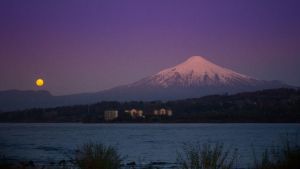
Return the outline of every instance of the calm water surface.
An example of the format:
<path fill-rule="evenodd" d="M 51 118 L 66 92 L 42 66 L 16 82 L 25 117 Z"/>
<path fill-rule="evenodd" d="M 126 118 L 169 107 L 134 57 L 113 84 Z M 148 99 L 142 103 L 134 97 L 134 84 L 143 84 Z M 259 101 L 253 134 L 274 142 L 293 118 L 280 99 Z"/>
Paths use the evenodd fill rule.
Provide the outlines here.
<path fill-rule="evenodd" d="M 126 162 L 135 161 L 141 164 L 145 164 L 151 162 L 168 162 L 173 163 L 176 159 L 176 153 L 181 150 L 183 143 L 191 144 L 197 142 L 203 143 L 212 142 L 221 142 L 232 149 L 237 148 L 239 153 L 238 167 L 248 167 L 253 160 L 253 146 L 258 154 L 264 149 L 280 143 L 280 136 L 288 134 L 300 133 L 300 124 L 74 124 L 70 123 L 56 124 L 0 124 L 0 152 L 13 159 L 26 159 L 40 162 L 51 161 L 56 161 L 70 157 L 76 148 L 83 143 L 92 142 L 100 142 L 109 145 L 115 146 L 125 158 Z"/>

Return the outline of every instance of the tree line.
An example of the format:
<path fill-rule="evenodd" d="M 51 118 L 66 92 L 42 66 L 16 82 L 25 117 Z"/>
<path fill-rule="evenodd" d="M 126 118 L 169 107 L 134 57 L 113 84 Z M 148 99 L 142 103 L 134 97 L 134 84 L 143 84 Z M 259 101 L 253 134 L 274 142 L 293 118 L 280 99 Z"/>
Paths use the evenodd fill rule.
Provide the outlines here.
<path fill-rule="evenodd" d="M 0 113 L 0 122 L 72 122 L 95 123 L 104 122 L 104 111 L 111 109 L 119 111 L 119 117 L 112 122 L 141 122 L 146 123 L 155 122 L 178 123 L 207 122 L 292 122 L 300 122 L 300 89 L 295 89 L 282 88 L 278 89 L 272 89 L 253 92 L 247 92 L 230 95 L 226 94 L 220 95 L 212 95 L 199 98 L 195 98 L 182 100 L 168 101 L 151 101 L 147 102 L 143 101 L 118 102 L 114 101 L 103 101 L 98 103 L 85 105 L 78 105 L 49 108 L 37 108 L 8 112 L 4 112 Z M 124 111 L 133 108 L 143 110 L 145 117 L 141 118 L 132 118 Z M 171 117 L 153 115 L 153 110 L 162 108 L 167 108 L 172 110 L 173 114 Z"/>

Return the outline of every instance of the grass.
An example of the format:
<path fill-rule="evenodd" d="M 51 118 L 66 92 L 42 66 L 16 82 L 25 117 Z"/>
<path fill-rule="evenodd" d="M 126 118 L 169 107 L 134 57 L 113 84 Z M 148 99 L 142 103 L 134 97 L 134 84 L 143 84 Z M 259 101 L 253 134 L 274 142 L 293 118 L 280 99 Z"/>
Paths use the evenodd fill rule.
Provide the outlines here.
<path fill-rule="evenodd" d="M 300 169 L 300 146 L 296 135 L 294 139 L 288 136 L 285 136 L 281 146 L 273 147 L 271 150 L 267 149 L 262 153 L 260 160 L 257 160 L 255 153 L 254 154 L 254 169 Z"/>
<path fill-rule="evenodd" d="M 52 166 L 44 166 L 36 165 L 31 161 L 17 163 L 13 164 L 3 156 L 0 156 L 0 169 L 119 169 L 131 166 L 122 167 L 122 160 L 121 156 L 115 148 L 110 146 L 106 146 L 98 143 L 88 143 L 79 147 L 75 154 L 73 159 L 71 160 L 73 165 L 69 165 L 67 161 L 63 160 L 56 165 Z M 200 144 L 184 145 L 182 151 L 178 153 L 177 164 L 178 164 L 177 169 L 233 169 L 237 166 L 234 166 L 237 159 L 237 149 L 225 149 L 223 144 L 218 143 L 212 144 L 206 144 Z M 267 149 L 262 153 L 261 157 L 257 158 L 254 151 L 254 161 L 251 169 L 300 169 L 300 146 L 296 139 L 291 141 L 290 137 L 286 137 L 282 144 L 269 150 Z M 152 165 L 143 166 L 146 169 L 155 169 L 159 167 Z"/>
<path fill-rule="evenodd" d="M 74 161 L 75 165 L 80 169 L 120 169 L 122 160 L 120 155 L 119 154 L 116 149 L 110 146 L 106 146 L 102 144 L 92 143 L 87 143 L 89 144 L 85 144 L 79 148 L 79 149 L 76 153 Z"/>
<path fill-rule="evenodd" d="M 182 153 L 178 153 L 177 163 L 179 164 L 179 168 L 182 169 L 233 169 L 234 167 L 234 162 L 236 161 L 237 153 L 237 149 L 232 152 L 228 150 L 225 150 L 223 144 L 217 143 L 215 144 L 203 144 L 189 145 L 185 145 Z"/>
<path fill-rule="evenodd" d="M 3 155 L 1 155 L 0 158 L 0 169 L 11 169 L 12 168 L 12 164 L 8 162 L 7 158 Z"/>
<path fill-rule="evenodd" d="M 114 147 L 110 146 L 106 146 L 102 144 L 98 143 L 89 143 L 81 146 L 79 148 L 76 152 L 74 159 L 71 160 L 73 164 L 73 165 L 68 164 L 65 160 L 60 161 L 57 165 L 46 166 L 36 165 L 31 161 L 28 161 L 16 163 L 13 164 L 8 162 L 8 160 L 3 156 L 0 160 L 0 169 L 120 169 L 121 167 L 121 157 L 118 152 Z"/>

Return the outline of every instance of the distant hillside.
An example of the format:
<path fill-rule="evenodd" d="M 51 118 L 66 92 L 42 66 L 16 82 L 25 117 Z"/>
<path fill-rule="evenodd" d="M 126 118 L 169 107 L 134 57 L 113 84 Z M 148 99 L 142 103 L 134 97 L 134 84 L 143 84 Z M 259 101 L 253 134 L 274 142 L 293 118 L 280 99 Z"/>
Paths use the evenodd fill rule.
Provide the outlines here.
<path fill-rule="evenodd" d="M 119 118 L 112 122 L 199 122 L 300 122 L 300 89 L 291 89 L 281 88 L 279 89 L 274 89 L 242 93 L 231 95 L 214 95 L 198 98 L 164 102 L 160 101 L 142 102 L 143 101 L 121 102 L 101 102 L 93 104 L 85 105 L 68 106 L 43 109 L 29 109 L 21 111 L 6 112 L 0 113 L 0 122 L 104 122 L 104 111 L 112 109 L 119 111 Z M 125 112 L 125 110 L 134 108 L 143 110 L 146 118 L 134 119 L 130 118 Z M 167 118 L 158 116 L 153 116 L 153 109 L 167 108 L 173 110 L 173 116 Z"/>
<path fill-rule="evenodd" d="M 49 92 L 43 91 L 21 91 L 13 90 L 0 92 L 0 110 L 5 111 L 9 111 L 20 110 L 28 108 L 40 108 L 81 104 L 85 104 L 103 101 L 129 101 L 140 100 L 144 101 L 161 100 L 174 100 L 206 96 L 204 95 L 221 94 L 227 93 L 232 94 L 242 92 L 287 87 L 292 87 L 278 81 L 270 81 L 260 80 L 234 71 L 220 66 L 213 63 L 201 56 L 192 56 L 184 62 L 172 67 L 162 70 L 156 74 L 144 78 L 138 81 L 125 85 L 94 93 L 81 93 L 72 95 L 56 96 L 52 96 Z"/>
<path fill-rule="evenodd" d="M 52 98 L 53 96 L 47 91 L 28 91 L 12 90 L 9 90 L 5 91 L 1 91 L 0 94 L 0 110 L 3 111 L 17 110 L 21 109 L 32 108 L 33 104 L 37 107 L 51 106 Z"/>

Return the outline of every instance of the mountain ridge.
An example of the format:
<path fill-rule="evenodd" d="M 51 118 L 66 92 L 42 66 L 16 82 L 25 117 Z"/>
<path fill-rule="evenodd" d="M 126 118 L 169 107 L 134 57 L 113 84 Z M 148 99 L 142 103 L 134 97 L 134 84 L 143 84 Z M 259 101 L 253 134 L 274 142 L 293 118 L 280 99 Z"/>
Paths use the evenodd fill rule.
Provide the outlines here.
<path fill-rule="evenodd" d="M 258 80 L 249 76 L 241 74 L 232 70 L 222 67 L 211 62 L 201 56 L 192 56 L 183 62 L 170 68 L 164 69 L 153 75 L 144 78 L 138 81 L 132 83 L 93 93 L 83 93 L 59 96 L 54 96 L 50 93 L 46 91 L 37 91 L 29 92 L 14 90 L 0 92 L 0 110 L 7 111 L 37 107 L 49 107 L 69 105 L 80 104 L 87 104 L 106 100 L 107 101 L 126 101 L 139 100 L 143 101 L 160 100 L 174 100 L 201 97 L 207 95 L 228 93 L 229 94 L 266 89 L 286 87 L 292 87 L 283 83 L 275 81 L 270 81 Z"/>

